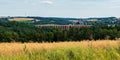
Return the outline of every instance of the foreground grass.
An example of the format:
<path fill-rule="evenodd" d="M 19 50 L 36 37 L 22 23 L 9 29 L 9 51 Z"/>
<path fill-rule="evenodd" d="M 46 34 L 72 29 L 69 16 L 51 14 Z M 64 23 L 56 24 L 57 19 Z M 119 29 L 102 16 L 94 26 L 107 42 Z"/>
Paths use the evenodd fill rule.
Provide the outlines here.
<path fill-rule="evenodd" d="M 1 53 L 0 54 L 0 60 L 120 60 L 120 50 L 119 41 L 83 41 L 81 42 L 67 42 L 51 43 L 27 43 L 23 44 L 19 43 L 2 43 L 0 46 L 0 47 L 2 46 L 4 47 L 3 50 L 0 49 Z M 3 53 L 2 53 L 3 51 L 4 50 L 6 51 Z M 9 49 L 7 50 L 4 49 Z"/>

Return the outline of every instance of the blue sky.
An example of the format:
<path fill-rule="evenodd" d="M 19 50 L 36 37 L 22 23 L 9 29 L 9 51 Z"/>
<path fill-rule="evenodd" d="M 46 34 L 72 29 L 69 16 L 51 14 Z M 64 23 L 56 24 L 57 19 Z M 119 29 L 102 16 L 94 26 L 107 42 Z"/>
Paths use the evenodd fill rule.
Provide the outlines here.
<path fill-rule="evenodd" d="M 113 16 L 120 17 L 120 0 L 0 0 L 0 16 L 40 16 L 55 17 L 108 17 Z"/>

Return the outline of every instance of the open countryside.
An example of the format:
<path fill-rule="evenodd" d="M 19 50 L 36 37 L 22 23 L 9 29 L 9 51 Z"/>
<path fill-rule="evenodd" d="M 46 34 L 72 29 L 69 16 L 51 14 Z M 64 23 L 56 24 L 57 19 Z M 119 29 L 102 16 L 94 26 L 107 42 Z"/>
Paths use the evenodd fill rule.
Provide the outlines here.
<path fill-rule="evenodd" d="M 120 60 L 120 9 L 120 0 L 0 0 L 0 60 Z"/>
<path fill-rule="evenodd" d="M 90 26 L 86 25 L 82 25 L 77 22 L 76 23 L 72 22 L 73 23 L 69 25 L 43 24 L 37 24 L 26 21 L 25 22 L 17 21 L 13 21 L 5 20 L 2 18 L 0 18 L 4 20 L 0 20 L 0 49 L 0 59 L 3 60 L 103 60 L 119 60 L 120 58 L 120 52 L 119 54 L 120 48 L 120 44 L 119 46 L 120 40 L 120 28 L 119 24 L 113 25 L 115 24 L 109 25 L 112 23 L 110 23 L 111 21 L 108 23 L 102 21 L 103 24 L 102 25 L 100 21 L 97 26 L 96 23 L 90 24 Z M 118 23 L 118 22 L 119 21 L 115 22 Z M 79 26 L 81 27 L 76 27 Z"/>

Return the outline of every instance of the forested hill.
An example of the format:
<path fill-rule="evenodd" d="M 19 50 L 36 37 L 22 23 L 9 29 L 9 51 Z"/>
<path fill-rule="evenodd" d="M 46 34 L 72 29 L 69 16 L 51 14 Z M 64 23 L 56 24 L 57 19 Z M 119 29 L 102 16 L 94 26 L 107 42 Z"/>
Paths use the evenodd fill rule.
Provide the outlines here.
<path fill-rule="evenodd" d="M 120 25 L 120 19 L 115 17 L 108 17 L 94 18 L 67 18 L 53 17 L 33 17 L 27 16 L 29 17 L 10 17 L 0 18 L 0 20 L 9 21 L 13 21 L 11 20 L 16 21 L 22 21 L 35 24 L 35 25 L 38 24 L 38 25 L 43 24 L 53 24 L 66 25 L 73 24 L 75 22 L 77 24 L 81 23 L 81 22 L 85 25 L 96 25 L 100 24 L 109 25 Z"/>
<path fill-rule="evenodd" d="M 81 27 L 80 29 L 78 28 L 72 28 L 68 30 L 61 29 L 57 28 L 52 28 L 48 27 L 44 28 L 40 28 L 36 27 L 32 24 L 23 22 L 16 22 L 12 21 L 14 22 L 6 21 L 0 21 L 0 42 L 44 42 L 42 41 L 46 42 L 50 42 L 63 41 L 75 41 L 90 40 L 96 40 L 100 39 L 98 40 L 109 39 L 113 40 L 119 38 L 120 38 L 120 26 L 111 27 L 109 26 L 110 27 L 106 26 L 92 27 Z"/>

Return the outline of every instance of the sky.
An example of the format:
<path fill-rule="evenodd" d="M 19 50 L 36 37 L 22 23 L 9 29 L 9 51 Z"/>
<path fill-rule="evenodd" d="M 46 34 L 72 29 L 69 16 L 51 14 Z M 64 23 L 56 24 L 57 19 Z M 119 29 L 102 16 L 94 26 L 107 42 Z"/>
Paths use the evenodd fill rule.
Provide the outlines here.
<path fill-rule="evenodd" d="M 112 17 L 110 16 L 120 17 L 120 0 L 0 0 L 0 16 L 36 16 L 51 17 L 77 17 L 81 18 L 82 16 L 82 18 L 87 17 Z"/>

